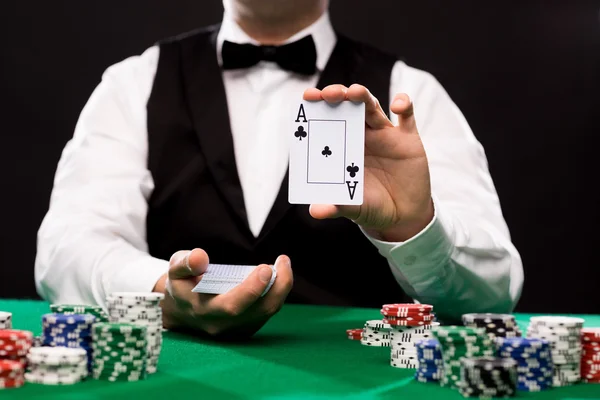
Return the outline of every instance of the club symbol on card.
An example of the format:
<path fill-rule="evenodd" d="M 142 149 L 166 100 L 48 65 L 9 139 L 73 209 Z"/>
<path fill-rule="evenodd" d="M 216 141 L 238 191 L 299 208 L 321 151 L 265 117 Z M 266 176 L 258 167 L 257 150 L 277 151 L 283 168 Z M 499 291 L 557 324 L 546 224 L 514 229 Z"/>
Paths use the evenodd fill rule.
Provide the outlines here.
<path fill-rule="evenodd" d="M 354 165 L 354 163 L 350 164 L 352 165 L 347 166 L 347 170 L 349 173 L 350 177 L 355 177 L 357 172 L 359 171 L 359 167 Z"/>
<path fill-rule="evenodd" d="M 328 157 L 332 155 L 332 151 L 330 150 L 329 146 L 325 146 L 321 153 L 327 158 Z"/>
<path fill-rule="evenodd" d="M 299 138 L 300 141 L 302 141 L 302 138 L 306 138 L 307 134 L 303 126 L 299 126 L 297 130 L 294 135 L 295 135 L 295 137 Z"/>

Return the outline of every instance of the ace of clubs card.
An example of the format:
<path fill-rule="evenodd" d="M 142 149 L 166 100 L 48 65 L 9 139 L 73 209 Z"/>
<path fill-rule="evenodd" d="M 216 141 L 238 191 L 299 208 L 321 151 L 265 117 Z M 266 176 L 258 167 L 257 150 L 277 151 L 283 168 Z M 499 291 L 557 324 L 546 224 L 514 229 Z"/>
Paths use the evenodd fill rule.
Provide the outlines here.
<path fill-rule="evenodd" d="M 330 104 L 324 101 L 303 101 L 293 107 L 293 116 L 289 135 L 290 141 L 289 174 L 289 203 L 298 204 L 361 205 L 363 201 L 364 185 L 365 104 L 346 101 L 335 104 Z"/>

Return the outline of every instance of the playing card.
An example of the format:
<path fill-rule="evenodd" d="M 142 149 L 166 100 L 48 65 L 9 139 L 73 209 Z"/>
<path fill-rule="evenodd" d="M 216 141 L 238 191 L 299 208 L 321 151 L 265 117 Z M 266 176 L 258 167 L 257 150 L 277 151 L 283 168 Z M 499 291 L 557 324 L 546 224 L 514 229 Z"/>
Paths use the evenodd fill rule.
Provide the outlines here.
<path fill-rule="evenodd" d="M 209 265 L 201 280 L 191 291 L 196 293 L 217 294 L 222 294 L 227 292 L 237 286 L 244 281 L 257 266 L 237 265 L 215 264 L 209 264 Z M 273 272 L 270 281 L 262 295 L 263 296 L 269 291 L 273 284 L 277 275 L 275 267 L 271 266 Z"/>
<path fill-rule="evenodd" d="M 294 204 L 314 204 L 359 205 L 363 203 L 364 183 L 364 162 L 365 108 L 364 103 L 357 103 L 346 101 L 336 104 L 330 104 L 323 101 L 314 102 L 302 101 L 294 107 L 292 121 L 289 134 L 290 142 L 289 177 L 289 203 Z"/>

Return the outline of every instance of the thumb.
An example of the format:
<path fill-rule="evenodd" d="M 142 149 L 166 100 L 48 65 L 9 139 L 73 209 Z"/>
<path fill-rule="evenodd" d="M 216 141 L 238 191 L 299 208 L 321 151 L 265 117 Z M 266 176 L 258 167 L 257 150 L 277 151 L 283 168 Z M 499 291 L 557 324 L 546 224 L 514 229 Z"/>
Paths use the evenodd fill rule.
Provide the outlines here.
<path fill-rule="evenodd" d="M 311 204 L 309 208 L 309 212 L 312 217 L 316 219 L 333 219 L 341 217 L 345 217 L 351 220 L 355 221 L 359 218 L 361 209 L 360 206 L 352 205 L 342 205 L 320 204 Z"/>
<path fill-rule="evenodd" d="M 316 219 L 330 219 L 339 217 L 340 211 L 339 206 L 328 204 L 311 204 L 309 208 L 309 212 L 312 217 Z"/>
<path fill-rule="evenodd" d="M 219 295 L 214 298 L 211 302 L 213 309 L 223 311 L 230 316 L 236 316 L 242 314 L 262 296 L 271 279 L 273 271 L 269 265 L 261 264 L 256 267 L 241 283 L 229 291 Z"/>
<path fill-rule="evenodd" d="M 404 93 L 398 93 L 394 98 L 391 104 L 390 108 L 392 112 L 398 116 L 398 124 L 400 128 L 408 133 L 416 132 L 416 124 L 414 116 L 414 110 L 413 103 L 408 95 Z"/>
<path fill-rule="evenodd" d="M 203 250 L 198 248 L 191 251 L 179 251 L 173 254 L 170 260 L 169 280 L 185 279 L 202 275 L 206 270 L 209 263 L 209 259 L 207 253 Z"/>

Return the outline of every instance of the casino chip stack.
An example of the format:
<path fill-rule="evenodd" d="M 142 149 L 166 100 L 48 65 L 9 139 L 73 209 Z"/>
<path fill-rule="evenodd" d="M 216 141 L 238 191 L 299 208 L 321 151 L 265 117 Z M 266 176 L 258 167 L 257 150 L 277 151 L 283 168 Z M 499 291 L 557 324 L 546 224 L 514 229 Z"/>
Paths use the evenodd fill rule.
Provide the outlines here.
<path fill-rule="evenodd" d="M 465 397 L 488 398 L 497 397 L 512 397 L 516 395 L 517 379 L 516 362 L 509 358 L 481 357 L 474 358 L 465 358 L 461 360 L 461 385 L 458 391 Z"/>
<path fill-rule="evenodd" d="M 133 324 L 119 323 L 96 323 L 93 328 L 93 356 L 93 376 L 95 380 L 120 381 L 138 381 L 147 378 L 148 347 L 147 342 L 147 327 Z"/>
<path fill-rule="evenodd" d="M 25 366 L 26 364 L 26 356 L 29 350 L 31 349 L 33 341 L 33 333 L 29 331 L 8 329 L 0 330 L 0 359 L 19 362 Z"/>
<path fill-rule="evenodd" d="M 390 333 L 390 341 L 391 353 L 390 366 L 397 368 L 418 368 L 419 365 L 417 349 L 415 345 L 417 341 L 433 338 L 431 329 L 436 326 L 439 326 L 439 322 L 432 322 L 432 324 L 415 327 L 405 326 L 391 326 Z"/>
<path fill-rule="evenodd" d="M 349 340 L 353 340 L 360 341 L 362 338 L 363 330 L 365 329 L 349 329 L 345 331 Z"/>
<path fill-rule="evenodd" d="M 435 339 L 423 339 L 415 342 L 415 346 L 417 351 L 417 360 L 419 364 L 418 368 L 415 374 L 415 379 L 420 382 L 439 382 L 443 375 L 443 358 L 439 341 Z"/>
<path fill-rule="evenodd" d="M 157 371 L 162 345 L 162 331 L 163 327 L 162 316 L 162 310 L 160 307 L 160 301 L 165 298 L 163 293 L 121 292 L 119 293 L 114 293 L 107 298 L 107 302 L 109 319 L 110 323 L 119 323 L 134 324 L 146 327 L 147 354 L 148 358 L 146 367 L 149 374 L 153 374 Z"/>
<path fill-rule="evenodd" d="M 485 329 L 451 325 L 449 326 L 436 326 L 431 330 L 440 343 L 444 365 L 444 373 L 440 383 L 443 387 L 459 388 L 461 384 L 461 372 L 462 366 L 461 361 L 463 358 L 490 357 L 494 355 L 495 349 L 492 341 L 486 334 Z"/>
<path fill-rule="evenodd" d="M 24 377 L 24 366 L 21 362 L 10 360 L 0 359 L 0 390 L 4 389 L 13 388 L 17 388 L 23 386 L 25 382 Z"/>
<path fill-rule="evenodd" d="M 582 353 L 581 366 L 580 372 L 582 381 L 588 383 L 600 383 L 600 328 L 583 328 L 581 331 Z"/>
<path fill-rule="evenodd" d="M 550 343 L 545 339 L 521 337 L 519 338 L 498 338 L 496 342 L 498 347 L 497 354 L 500 357 L 513 359 L 516 363 L 517 375 L 517 390 L 531 392 L 536 392 L 548 389 L 552 387 L 553 379 L 553 367 Z"/>
<path fill-rule="evenodd" d="M 380 311 L 383 316 L 383 322 L 393 326 L 402 326 L 417 327 L 431 324 L 434 321 L 435 317 L 432 312 L 433 306 L 426 304 L 404 303 L 398 304 L 385 304 Z"/>
<path fill-rule="evenodd" d="M 65 314 L 49 313 L 42 316 L 42 345 L 53 347 L 81 348 L 87 352 L 88 369 L 91 373 L 92 361 L 92 325 L 97 321 L 95 316 L 88 314 Z"/>
<path fill-rule="evenodd" d="M 509 314 L 476 313 L 475 313 L 471 313 L 462 315 L 462 321 L 465 326 L 477 328 L 484 328 L 490 339 L 494 340 L 499 337 L 520 337 L 522 334 L 518 327 L 515 317 Z"/>
<path fill-rule="evenodd" d="M 369 320 L 365 322 L 363 330 L 361 340 L 360 338 L 361 344 L 368 346 L 381 347 L 390 347 L 390 325 L 385 323 L 381 320 Z"/>
<path fill-rule="evenodd" d="M 426 304 L 404 303 L 396 304 L 384 304 L 380 312 L 383 316 L 383 322 L 390 326 L 390 344 L 391 350 L 390 365 L 396 368 L 418 368 L 419 365 L 415 343 L 420 340 L 432 338 L 431 330 L 432 326 L 436 326 L 440 324 L 434 321 L 434 316 L 432 312 L 433 306 Z"/>
<path fill-rule="evenodd" d="M 12 313 L 8 312 L 0 311 L 0 329 L 12 329 Z"/>
<path fill-rule="evenodd" d="M 108 317 L 101 306 L 87 305 L 65 304 L 51 304 L 50 307 L 52 313 L 63 314 L 67 315 L 80 314 L 90 314 L 97 318 L 94 322 L 108 322 Z"/>
<path fill-rule="evenodd" d="M 25 373 L 25 379 L 30 383 L 49 385 L 72 385 L 80 382 L 88 376 L 88 353 L 82 348 L 53 347 L 32 348 L 27 356 L 28 364 L 28 372 Z"/>
<path fill-rule="evenodd" d="M 548 340 L 550 344 L 554 369 L 554 373 L 553 386 L 557 387 L 562 386 L 567 386 L 577 382 L 581 379 L 580 370 L 581 357 L 582 353 L 581 338 L 581 330 L 585 321 L 584 319 L 579 318 L 555 316 L 542 316 L 538 317 L 531 317 L 527 332 L 527 337 L 538 338 Z"/>

